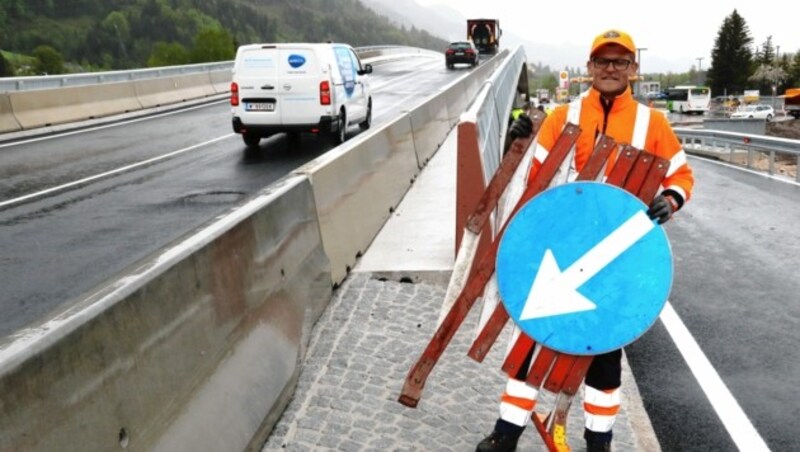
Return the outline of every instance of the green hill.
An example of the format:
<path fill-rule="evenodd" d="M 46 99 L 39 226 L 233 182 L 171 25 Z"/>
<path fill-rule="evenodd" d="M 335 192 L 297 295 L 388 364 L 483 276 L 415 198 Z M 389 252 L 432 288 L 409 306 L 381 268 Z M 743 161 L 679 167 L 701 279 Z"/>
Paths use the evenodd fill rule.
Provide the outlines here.
<path fill-rule="evenodd" d="M 58 67 L 58 58 L 48 58 L 50 66 L 43 66 L 39 59 L 34 66 L 13 64 L 18 75 L 46 72 L 51 73 L 122 69 L 225 60 L 232 59 L 237 45 L 258 42 L 345 42 L 354 46 L 377 45 L 406 45 L 439 50 L 447 45 L 445 41 L 415 28 L 398 28 L 356 0 L 0 0 L 0 50 L 22 55 L 53 55 L 53 51 L 63 59 L 63 67 Z"/>

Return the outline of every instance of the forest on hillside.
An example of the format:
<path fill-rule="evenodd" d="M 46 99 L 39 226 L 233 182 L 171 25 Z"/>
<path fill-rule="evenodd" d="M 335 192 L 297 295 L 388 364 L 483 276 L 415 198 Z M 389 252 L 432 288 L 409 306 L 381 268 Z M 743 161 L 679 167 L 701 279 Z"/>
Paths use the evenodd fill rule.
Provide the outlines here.
<path fill-rule="evenodd" d="M 0 0 L 0 76 L 100 71 L 231 60 L 238 45 L 257 42 L 344 42 L 355 46 L 378 45 L 406 45 L 439 50 L 446 46 L 446 42 L 422 30 L 394 26 L 387 18 L 377 15 L 358 0 Z"/>

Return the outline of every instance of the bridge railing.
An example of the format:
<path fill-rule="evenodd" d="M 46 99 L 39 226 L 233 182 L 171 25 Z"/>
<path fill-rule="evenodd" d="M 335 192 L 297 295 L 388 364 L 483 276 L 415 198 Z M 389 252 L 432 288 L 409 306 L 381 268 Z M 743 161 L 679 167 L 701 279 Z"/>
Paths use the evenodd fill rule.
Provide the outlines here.
<path fill-rule="evenodd" d="M 67 74 L 0 78 L 0 93 L 92 85 L 123 82 L 155 78 L 172 77 L 190 74 L 205 73 L 231 70 L 233 66 L 233 60 L 217 62 L 125 70 Z M 384 45 L 385 46 L 368 46 L 355 48 L 356 53 L 362 58 L 368 58 L 377 56 L 426 52 L 426 50 L 412 47 Z"/>
<path fill-rule="evenodd" d="M 749 168 L 765 169 L 771 174 L 776 174 L 776 162 L 780 161 L 793 160 L 797 166 L 795 180 L 800 182 L 800 140 L 796 140 L 755 134 L 747 134 L 714 130 L 675 128 L 675 132 L 681 140 L 687 152 L 700 153 L 725 160 L 733 163 L 742 164 Z"/>

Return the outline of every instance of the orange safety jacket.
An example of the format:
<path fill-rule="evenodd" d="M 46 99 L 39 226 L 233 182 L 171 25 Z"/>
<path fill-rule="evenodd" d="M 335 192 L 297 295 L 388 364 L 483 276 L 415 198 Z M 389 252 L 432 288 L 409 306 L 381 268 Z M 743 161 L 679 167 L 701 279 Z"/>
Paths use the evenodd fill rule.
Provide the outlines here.
<path fill-rule="evenodd" d="M 606 135 L 612 138 L 619 144 L 629 144 L 670 161 L 670 166 L 666 177 L 662 183 L 663 192 L 672 195 L 680 208 L 690 198 L 694 182 L 694 177 L 681 144 L 664 115 L 635 101 L 629 88 L 623 93 L 615 98 L 609 109 L 604 108 L 599 92 L 595 88 L 591 88 L 570 104 L 557 107 L 544 121 L 536 138 L 533 162 L 527 178 L 530 183 L 560 134 L 569 116 L 571 121 L 579 125 L 581 132 L 576 144 L 574 163 L 575 172 L 579 172 L 587 162 L 594 149 L 597 138 L 601 135 Z M 616 152 L 609 157 L 605 175 L 608 175 L 616 159 Z"/>

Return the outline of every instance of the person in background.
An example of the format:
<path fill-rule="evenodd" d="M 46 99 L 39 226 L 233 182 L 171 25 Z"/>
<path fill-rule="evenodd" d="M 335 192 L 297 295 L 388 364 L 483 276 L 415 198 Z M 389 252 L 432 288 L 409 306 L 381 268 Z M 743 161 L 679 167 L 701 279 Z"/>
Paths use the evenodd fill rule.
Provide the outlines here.
<path fill-rule="evenodd" d="M 508 129 L 510 132 L 510 128 L 513 122 L 522 116 L 528 117 L 530 110 L 530 102 L 528 98 L 524 93 L 520 93 L 515 98 L 512 110 L 511 111 L 508 124 Z M 510 149 L 510 145 L 514 138 L 507 132 L 505 140 L 503 155 Z"/>
<path fill-rule="evenodd" d="M 680 142 L 663 114 L 638 103 L 632 97 L 629 79 L 637 73 L 638 65 L 635 59 L 636 47 L 630 35 L 618 30 L 609 30 L 598 35 L 593 41 L 587 66 L 592 82 L 591 88 L 568 105 L 557 106 L 545 120 L 530 148 L 535 152 L 528 175 L 528 184 L 532 181 L 568 120 L 577 123 L 581 129 L 574 156 L 574 168 L 579 172 L 586 163 L 600 134 L 610 136 L 619 144 L 627 143 L 670 161 L 669 170 L 662 184 L 662 188 L 649 207 L 648 216 L 660 224 L 665 223 L 690 199 L 694 183 L 694 177 Z M 585 378 L 584 396 L 585 438 L 588 452 L 610 451 L 612 430 L 620 405 L 621 367 L 622 349 L 595 356 Z M 538 389 L 526 384 L 525 379 L 531 359 L 530 354 L 519 373 L 508 380 L 505 390 L 500 399 L 500 415 L 491 434 L 477 445 L 477 452 L 509 452 L 515 450 L 518 440 L 524 429 L 531 421 L 531 414 L 535 407 Z M 528 137 L 532 132 L 532 122 L 527 116 L 521 116 L 512 124 L 508 134 L 513 138 Z M 606 176 L 611 169 L 616 158 L 612 155 L 607 166 Z"/>
<path fill-rule="evenodd" d="M 510 116 L 509 127 L 513 121 L 517 119 L 522 115 L 527 115 L 530 110 L 530 103 L 527 97 L 524 93 L 521 93 L 516 96 Z"/>

